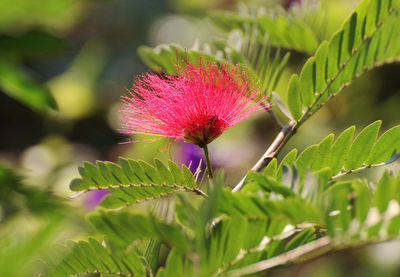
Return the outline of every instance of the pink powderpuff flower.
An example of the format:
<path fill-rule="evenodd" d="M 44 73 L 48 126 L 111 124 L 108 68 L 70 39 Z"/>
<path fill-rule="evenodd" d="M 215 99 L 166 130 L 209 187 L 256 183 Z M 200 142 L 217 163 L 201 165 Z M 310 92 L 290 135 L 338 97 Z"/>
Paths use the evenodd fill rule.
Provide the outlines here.
<path fill-rule="evenodd" d="M 122 128 L 121 132 L 128 134 L 149 134 L 169 138 L 173 141 L 186 141 L 204 148 L 208 144 L 222 134 L 225 130 L 243 120 L 266 110 L 270 106 L 264 103 L 267 97 L 262 97 L 259 87 L 255 85 L 245 72 L 239 69 L 239 66 L 227 65 L 219 66 L 211 62 L 200 60 L 199 67 L 187 61 L 183 61 L 183 66 L 178 68 L 178 75 L 159 75 L 152 73 L 147 73 L 137 78 L 127 96 L 122 96 L 123 105 L 121 110 Z"/>

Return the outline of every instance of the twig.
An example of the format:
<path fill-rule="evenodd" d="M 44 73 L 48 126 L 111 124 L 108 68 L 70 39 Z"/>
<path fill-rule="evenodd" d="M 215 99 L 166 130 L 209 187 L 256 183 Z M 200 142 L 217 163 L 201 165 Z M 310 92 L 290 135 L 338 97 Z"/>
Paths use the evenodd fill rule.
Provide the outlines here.
<path fill-rule="evenodd" d="M 283 127 L 267 150 L 254 166 L 251 169 L 251 171 L 259 172 L 260 171 L 275 157 L 288 139 L 294 134 L 296 128 L 296 124 L 293 120 L 286 125 L 284 126 Z M 243 187 L 244 181 L 246 177 L 246 176 L 234 187 L 233 192 L 238 191 Z"/>
<path fill-rule="evenodd" d="M 351 248 L 356 248 L 378 244 L 399 239 L 399 235 L 392 235 L 383 239 L 377 238 L 369 238 L 366 240 L 352 242 L 351 244 L 335 241 L 333 241 L 330 237 L 326 236 L 323 237 L 284 253 L 278 256 L 255 263 L 242 268 L 226 272 L 224 276 L 234 277 L 252 274 L 262 271 L 268 270 L 278 266 L 301 263 L 318 257 L 332 251 L 336 251 Z"/>
<path fill-rule="evenodd" d="M 324 237 L 294 249 L 278 256 L 262 261 L 256 263 L 236 270 L 229 271 L 226 275 L 231 277 L 242 276 L 251 274 L 269 269 L 278 266 L 302 262 L 322 255 L 332 250 L 333 246 L 329 237 L 326 236 Z"/>

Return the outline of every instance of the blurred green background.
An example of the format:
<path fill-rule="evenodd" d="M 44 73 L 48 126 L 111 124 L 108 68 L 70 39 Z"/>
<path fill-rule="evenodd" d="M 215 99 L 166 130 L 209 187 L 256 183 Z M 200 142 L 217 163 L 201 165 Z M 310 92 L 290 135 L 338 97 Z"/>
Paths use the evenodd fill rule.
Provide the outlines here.
<path fill-rule="evenodd" d="M 86 0 L 0 0 L 0 239 L 0 276 L 33 276 L 41 270 L 38 258 L 54 242 L 87 235 L 91 230 L 84 220 L 84 214 L 95 207 L 96 200 L 86 195 L 70 200 L 69 181 L 78 176 L 77 167 L 84 161 L 106 160 L 115 161 L 118 156 L 149 160 L 155 157 L 183 161 L 185 153 L 182 144 L 176 144 L 166 151 L 164 141 L 121 144 L 132 139 L 118 134 L 119 123 L 118 119 L 119 99 L 136 75 L 146 71 L 147 67 L 138 57 L 136 50 L 141 44 L 154 47 L 160 44 L 174 43 L 189 48 L 199 42 L 204 43 L 228 36 L 213 25 L 206 15 L 213 10 L 236 10 L 237 0 Z M 360 128 L 377 119 L 383 119 L 383 130 L 400 123 L 398 106 L 400 102 L 399 85 L 400 65 L 390 65 L 366 74 L 343 92 L 303 126 L 283 150 L 282 155 L 294 147 L 300 150 L 319 141 L 331 132 L 336 133 L 353 124 Z M 400 276 L 400 246 L 397 242 L 337 253 L 293 268 L 272 271 L 272 276 Z M 234 186 L 263 152 L 278 130 L 269 116 L 265 114 L 234 126 L 209 146 L 213 164 L 228 171 L 227 183 Z M 308 1 L 310 6 L 320 4 L 324 12 L 322 16 L 327 24 L 325 32 L 318 34 L 321 41 L 330 37 L 351 11 L 357 1 Z M 291 73 L 298 72 L 308 56 L 294 52 L 276 92 L 284 94 Z M 257 3 L 267 8 L 277 4 L 287 4 L 291 1 L 261 1 Z M 378 169 L 362 173 L 374 176 Z"/>

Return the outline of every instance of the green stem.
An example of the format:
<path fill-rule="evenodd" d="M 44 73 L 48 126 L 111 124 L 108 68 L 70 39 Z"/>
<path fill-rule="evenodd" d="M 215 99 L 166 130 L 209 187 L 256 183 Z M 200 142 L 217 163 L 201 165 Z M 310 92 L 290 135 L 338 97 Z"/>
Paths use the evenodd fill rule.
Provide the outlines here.
<path fill-rule="evenodd" d="M 210 161 L 209 157 L 208 148 L 207 144 L 205 144 L 205 146 L 203 148 L 206 162 L 207 166 L 207 170 L 209 179 L 213 179 L 214 177 L 213 172 Z"/>

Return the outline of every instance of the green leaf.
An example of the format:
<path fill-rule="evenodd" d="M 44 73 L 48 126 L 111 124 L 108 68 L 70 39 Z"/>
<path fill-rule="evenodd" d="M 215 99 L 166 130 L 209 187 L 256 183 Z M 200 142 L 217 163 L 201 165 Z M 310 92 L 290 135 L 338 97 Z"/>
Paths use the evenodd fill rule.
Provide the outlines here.
<path fill-rule="evenodd" d="M 300 186 L 302 186 L 304 182 L 306 175 L 307 171 L 310 167 L 313 162 L 313 158 L 315 154 L 318 149 L 318 145 L 312 145 L 308 147 L 299 155 L 299 156 L 296 161 L 296 164 L 299 176 L 300 182 Z"/>
<path fill-rule="evenodd" d="M 51 191 L 47 190 L 43 187 L 33 186 L 26 184 L 20 176 L 12 169 L 0 162 L 0 205 L 2 212 L 2 216 L 0 219 L 0 224 L 5 224 L 10 219 L 16 218 L 20 214 L 30 213 L 28 215 L 43 216 L 53 218 L 63 217 L 69 210 L 65 204 L 65 200 L 61 197 L 54 195 Z"/>
<path fill-rule="evenodd" d="M 289 109 L 281 98 L 277 93 L 273 92 L 272 91 L 272 95 L 274 102 L 278 108 L 287 118 L 292 119 L 291 113 L 290 113 Z"/>
<path fill-rule="evenodd" d="M 232 193 L 231 191 L 224 191 L 218 208 L 220 213 L 231 217 L 240 216 L 244 216 L 256 219 L 273 219 L 276 217 L 280 219 L 284 224 L 286 219 L 291 224 L 295 225 L 299 223 L 308 221 L 313 222 L 320 222 L 321 220 L 320 213 L 316 207 L 308 201 L 294 197 L 288 197 L 281 200 L 272 200 L 259 197 L 247 193 L 241 192 Z M 279 186 L 283 187 L 284 186 L 281 182 Z"/>
<path fill-rule="evenodd" d="M 15 64 L 3 58 L 0 58 L 0 88 L 11 97 L 12 97 L 33 109 L 34 110 L 42 113 L 46 112 L 50 109 L 56 109 L 57 107 L 56 103 L 54 99 L 47 89 L 42 85 L 38 83 L 34 80 Z"/>
<path fill-rule="evenodd" d="M 341 133 L 341 134 L 336 140 L 332 147 L 331 155 L 331 159 L 330 166 L 332 170 L 332 174 L 336 174 L 342 169 L 350 148 L 355 129 L 355 126 L 351 126 Z"/>
<path fill-rule="evenodd" d="M 161 179 L 165 181 L 166 183 L 171 185 L 174 184 L 174 179 L 172 173 L 160 160 L 156 159 L 155 158 L 155 163 L 158 171 L 161 176 Z"/>
<path fill-rule="evenodd" d="M 165 276 L 174 276 L 179 277 L 184 276 L 183 271 L 183 267 L 182 256 L 175 251 L 173 249 L 168 256 L 166 263 L 165 272 L 164 271 Z"/>
<path fill-rule="evenodd" d="M 65 222 L 66 216 L 52 216 L 45 220 L 41 219 L 36 221 L 37 225 L 35 229 L 25 228 L 20 228 L 18 227 L 21 222 L 14 217 L 14 222 L 2 223 L 2 230 L 3 232 L 0 241 L 0 276 L 11 276 L 28 277 L 38 273 L 38 268 L 42 268 L 42 265 L 38 264 L 38 261 L 42 258 L 42 254 L 46 252 L 53 247 L 54 242 L 59 236 L 61 230 L 68 228 L 68 224 Z M 24 218 L 23 224 L 27 222 L 25 215 Z M 16 225 L 12 223 L 18 223 Z"/>
<path fill-rule="evenodd" d="M 162 243 L 153 239 L 150 239 L 145 250 L 144 256 L 148 263 L 149 271 L 151 270 L 152 274 L 153 273 L 157 272 L 158 263 L 160 255 L 160 251 Z"/>
<path fill-rule="evenodd" d="M 376 164 L 384 162 L 393 156 L 396 152 L 400 150 L 400 126 L 397 126 L 387 131 L 377 140 L 372 149 L 369 157 L 366 164 Z"/>
<path fill-rule="evenodd" d="M 146 270 L 141 259 L 134 249 L 127 251 L 122 255 L 115 253 L 111 254 L 101 243 L 91 238 L 89 238 L 88 242 L 83 241 L 77 242 L 69 242 L 67 247 L 64 246 L 52 249 L 52 253 L 45 257 L 44 261 L 47 265 L 47 272 L 46 276 L 62 277 L 64 276 L 68 277 L 74 275 L 81 275 L 90 273 L 113 274 L 120 276 L 146 276 Z"/>
<path fill-rule="evenodd" d="M 280 61 L 279 59 L 280 55 L 279 57 L 280 52 L 278 50 L 278 54 L 276 54 L 276 60 L 275 58 L 277 68 L 276 69 L 274 72 L 273 77 L 270 81 L 271 85 L 272 84 L 269 88 L 269 90 L 275 90 L 281 77 L 284 70 L 285 69 L 290 57 L 290 52 L 287 52 Z"/>
<path fill-rule="evenodd" d="M 277 173 L 277 162 L 278 162 L 276 158 L 273 158 L 264 170 L 262 175 L 269 176 L 275 177 Z"/>
<path fill-rule="evenodd" d="M 185 181 L 185 185 L 189 188 L 195 188 L 196 186 L 196 182 L 191 171 L 190 170 L 187 166 L 183 164 L 182 167 L 182 171 L 183 177 Z"/>
<path fill-rule="evenodd" d="M 314 98 L 315 84 L 316 82 L 315 77 L 316 79 L 315 70 L 315 57 L 311 57 L 306 63 L 303 68 L 301 72 L 300 79 L 300 84 L 301 98 L 303 102 L 303 105 L 306 107 L 310 106 L 313 102 Z"/>
<path fill-rule="evenodd" d="M 367 243 L 374 243 L 394 238 L 400 234 L 400 207 L 398 202 L 400 187 L 400 177 L 385 173 L 376 185 L 369 181 L 353 180 L 342 182 L 330 182 L 331 171 L 329 167 L 310 174 L 309 180 L 313 180 L 304 196 L 304 200 L 298 199 L 297 196 L 279 197 L 274 196 L 276 200 L 268 199 L 271 189 L 267 186 L 260 185 L 266 181 L 254 174 L 248 177 L 252 182 L 249 186 L 258 186 L 258 192 L 245 189 L 239 192 L 233 193 L 227 190 L 223 193 L 222 198 L 219 202 L 219 210 L 222 220 L 241 217 L 267 221 L 269 226 L 265 232 L 269 240 L 262 248 L 253 249 L 249 252 L 261 249 L 267 253 L 261 264 L 268 264 L 268 259 L 297 247 L 305 247 L 301 251 L 307 248 L 306 244 L 321 236 L 329 236 L 330 244 L 323 246 L 333 250 L 338 244 L 341 249 Z M 244 252 L 240 260 L 231 267 L 227 266 L 229 273 L 233 273 L 239 276 L 256 272 L 260 261 L 260 255 L 251 260 L 251 254 Z M 246 224 L 220 224 L 221 228 L 212 229 L 217 233 L 214 237 L 218 242 L 210 242 L 210 246 L 216 244 L 213 249 L 217 251 L 224 245 L 220 241 L 230 241 L 229 231 L 234 228 L 238 234 L 247 233 L 241 229 Z M 349 148 L 354 131 L 354 127 L 350 127 L 340 135 L 336 141 L 338 149 Z M 296 162 L 303 160 L 305 164 L 317 149 L 316 146 L 312 146 L 299 156 Z M 310 224 L 316 227 L 300 229 L 297 235 L 295 229 L 291 233 L 286 230 L 286 238 L 283 231 L 283 226 L 310 226 Z M 334 136 L 330 135 L 318 146 L 330 145 Z M 219 254 L 215 254 L 211 259 L 221 263 Z M 376 122 L 375 130 L 379 129 L 380 122 Z M 238 270 L 231 272 L 232 268 Z M 279 182 L 279 186 L 285 185 Z M 237 239 L 238 245 L 241 240 Z M 213 264 L 214 269 L 218 266 Z M 334 162 L 338 164 L 343 162 Z"/>
<path fill-rule="evenodd" d="M 300 76 L 300 87 L 302 104 L 305 108 L 303 116 L 299 120 L 300 125 L 311 116 L 329 100 L 339 92 L 353 80 L 365 72 L 386 63 L 391 63 L 397 61 L 400 57 L 400 49 L 399 44 L 400 30 L 394 27 L 400 25 L 400 17 L 398 13 L 399 5 L 396 1 L 365 0 L 357 6 L 352 14 L 345 22 L 340 30 L 334 34 L 328 43 L 322 43 L 316 52 L 315 56 L 309 58 L 303 67 Z M 385 1 L 385 5 L 380 5 L 376 12 L 373 7 Z"/>
<path fill-rule="evenodd" d="M 2 35 L 0 38 L 0 52 L 4 52 L 15 55 L 19 57 L 38 58 L 45 57 L 63 52 L 69 48 L 65 40 L 52 34 L 37 30 L 32 30 L 24 33 L 13 36 Z"/>
<path fill-rule="evenodd" d="M 326 67 L 328 51 L 328 41 L 323 41 L 325 42 L 321 43 L 315 55 L 315 76 L 326 76 L 327 72 L 326 71 Z M 319 92 L 323 90 L 326 85 L 328 79 L 324 78 L 315 78 L 315 91 Z"/>
<path fill-rule="evenodd" d="M 211 18 L 215 24 L 223 30 L 228 32 L 233 30 L 238 29 L 244 32 L 248 31 L 248 26 L 255 26 L 259 32 L 258 39 L 260 43 L 264 42 L 266 35 L 269 39 L 270 43 L 274 46 L 297 50 L 309 53 L 313 53 L 318 45 L 318 42 L 315 35 L 311 30 L 306 23 L 296 18 L 287 16 L 265 14 L 255 17 L 248 15 L 239 15 L 235 13 L 221 12 L 215 12 L 211 14 Z"/>
<path fill-rule="evenodd" d="M 292 75 L 289 82 L 288 97 L 288 105 L 292 115 L 295 120 L 297 120 L 301 117 L 302 113 L 302 104 L 300 88 L 300 84 L 299 79 L 297 75 Z"/>
<path fill-rule="evenodd" d="M 359 182 L 355 181 L 353 184 L 354 189 L 355 193 L 355 202 L 354 206 L 355 210 L 355 217 L 360 221 L 358 222 L 363 222 L 365 221 L 368 214 L 369 209 L 371 205 L 371 193 L 369 189 L 363 182 Z"/>
<path fill-rule="evenodd" d="M 244 70 L 251 79 L 255 79 L 258 83 L 263 95 L 268 95 L 275 90 L 290 58 L 290 53 L 288 52 L 282 57 L 280 47 L 275 51 L 273 51 L 269 40 L 266 39 L 259 44 L 258 37 L 261 31 L 259 29 L 251 27 L 248 33 L 243 34 L 237 30 L 232 31 L 229 36 L 227 42 L 221 41 L 217 41 L 214 43 L 217 49 L 218 56 L 225 56 L 225 59 L 233 64 L 239 64 L 240 69 Z M 285 106 L 282 101 L 281 103 Z"/>
<path fill-rule="evenodd" d="M 289 165 L 285 169 L 285 185 L 297 193 L 302 191 L 308 172 L 316 173 L 320 170 L 329 170 L 329 175 L 326 182 L 330 182 L 339 177 L 350 173 L 354 170 L 364 169 L 369 167 L 365 162 L 374 143 L 381 124 L 378 120 L 362 130 L 352 144 L 355 127 L 353 126 L 342 132 L 332 145 L 334 136 L 331 134 L 326 137 L 317 145 L 312 145 L 307 148 L 296 158 L 297 149 L 292 150 L 287 156 L 283 158 L 278 169 L 276 169 L 276 162 L 272 161 L 264 171 L 263 175 L 281 182 L 284 169 L 283 164 Z M 374 167 L 392 163 L 400 157 L 400 152 L 393 156 L 390 151 L 387 156 L 391 156 L 391 159 L 385 161 L 384 163 L 371 165 Z M 397 132 L 397 126 L 394 130 L 383 136 L 385 140 L 390 136 L 391 132 Z M 256 180 L 253 173 L 249 173 L 249 181 L 251 176 Z M 262 180 L 258 179 L 256 183 L 262 183 Z M 256 190 L 256 186 L 252 185 L 252 190 Z M 307 185 L 314 184 L 313 181 Z"/>
<path fill-rule="evenodd" d="M 107 236 L 109 240 L 110 240 L 118 246 L 123 248 L 128 247 L 133 243 L 141 239 L 150 238 L 164 243 L 170 247 L 174 247 L 180 254 L 186 252 L 188 247 L 186 238 L 178 226 L 167 223 L 153 216 L 146 216 L 137 214 L 133 214 L 129 212 L 108 212 L 100 211 L 89 215 L 88 219 L 99 232 Z"/>
<path fill-rule="evenodd" d="M 279 181 L 283 180 L 282 179 L 283 166 L 286 164 L 290 164 L 289 165 L 293 163 L 296 159 L 297 155 L 297 149 L 293 149 L 283 158 L 279 166 L 277 176 L 277 180 Z"/>
<path fill-rule="evenodd" d="M 374 203 L 375 205 L 378 209 L 380 213 L 383 213 L 386 209 L 389 202 L 389 200 L 391 200 L 393 196 L 391 194 L 392 190 L 391 189 L 391 184 L 390 180 L 389 175 L 386 171 L 380 180 L 377 185 L 375 190 L 374 197 Z"/>
<path fill-rule="evenodd" d="M 292 190 L 285 186 L 281 185 L 281 184 L 270 177 L 264 176 L 261 174 L 254 172 L 249 172 L 248 177 L 248 179 L 252 179 L 260 186 L 265 190 L 269 192 L 273 192 L 279 194 L 280 194 L 284 197 L 296 196 Z M 244 188 L 244 192 L 246 191 Z"/>
<path fill-rule="evenodd" d="M 70 186 L 72 191 L 86 191 L 102 189 L 108 189 L 111 193 L 102 200 L 101 205 L 107 208 L 115 209 L 127 205 L 164 196 L 172 192 L 183 191 L 199 193 L 204 194 L 196 187 L 196 183 L 193 175 L 187 167 L 183 166 L 181 171 L 173 162 L 169 161 L 169 168 L 164 165 L 161 161 L 155 160 L 156 168 L 143 161 L 136 161 L 129 159 L 118 158 L 121 165 L 109 162 L 97 162 L 97 166 L 87 162 L 84 163 L 84 167 L 80 168 L 81 179 L 74 179 Z"/>
<path fill-rule="evenodd" d="M 361 167 L 365 161 L 368 157 L 372 147 L 377 137 L 378 133 L 380 127 L 382 122 L 378 120 L 364 128 L 356 138 L 352 144 L 350 151 L 345 162 L 345 168 L 349 170 L 355 169 Z"/>
<path fill-rule="evenodd" d="M 188 228 L 193 229 L 195 229 L 196 225 L 198 221 L 197 214 L 197 210 L 194 206 L 191 200 L 186 198 L 181 194 L 177 194 L 176 196 L 178 201 L 179 202 L 175 203 L 174 210 L 176 217 L 177 221 L 181 224 Z"/>
<path fill-rule="evenodd" d="M 330 165 L 332 143 L 335 135 L 331 134 L 324 138 L 318 146 L 317 150 L 313 156 L 313 162 L 312 160 L 311 170 L 315 172 L 325 167 Z"/>
<path fill-rule="evenodd" d="M 182 171 L 179 168 L 175 163 L 169 160 L 168 162 L 168 166 L 174 179 L 174 183 L 182 183 L 184 182 L 183 175 Z"/>
<path fill-rule="evenodd" d="M 115 196 L 115 194 L 119 194 L 117 193 L 119 192 L 115 191 L 114 195 L 108 195 L 103 198 L 100 204 L 104 207 L 110 209 L 117 209 L 126 206 L 128 202 L 129 203 L 133 201 L 134 200 L 128 200 L 118 197 L 120 196 Z M 134 202 L 132 203 L 136 203 L 138 202 Z"/>
<path fill-rule="evenodd" d="M 289 251 L 299 246 L 306 244 L 306 243 L 315 239 L 314 230 L 315 232 L 314 228 L 308 228 L 302 231 L 289 242 L 285 247 L 285 251 Z"/>
<path fill-rule="evenodd" d="M 145 46 L 140 46 L 137 50 L 138 55 L 146 65 L 155 71 L 159 72 L 163 71 L 169 74 L 176 74 L 178 69 L 176 65 L 182 66 L 184 59 L 195 64 L 199 65 L 200 61 L 200 58 L 205 59 L 216 62 L 221 61 L 213 55 L 209 53 L 201 52 L 194 49 L 185 49 L 179 46 L 171 44 L 172 45 L 160 45 L 154 48 L 149 47 Z"/>

